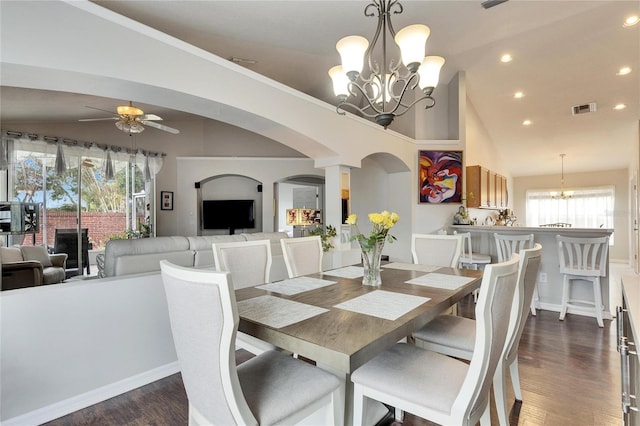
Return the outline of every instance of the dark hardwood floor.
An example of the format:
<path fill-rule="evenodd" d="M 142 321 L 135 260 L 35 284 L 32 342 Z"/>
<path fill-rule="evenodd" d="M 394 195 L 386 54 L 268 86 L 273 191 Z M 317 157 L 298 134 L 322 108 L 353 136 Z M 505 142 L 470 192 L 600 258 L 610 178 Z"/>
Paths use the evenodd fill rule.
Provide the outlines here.
<path fill-rule="evenodd" d="M 615 321 L 605 321 L 605 327 L 601 329 L 597 325 L 595 319 L 568 314 L 565 321 L 558 321 L 558 313 L 538 310 L 538 315 L 528 319 L 521 341 L 519 354 L 520 376 L 524 402 L 516 402 L 509 384 L 508 394 L 511 407 L 510 418 L 511 425 L 605 426 L 621 424 L 619 359 L 615 347 L 616 332 Z M 176 374 L 164 379 L 45 424 L 51 426 L 90 425 L 187 425 L 187 400 L 180 375 Z M 467 316 L 473 315 L 473 301 L 469 298 L 460 303 L 460 314 Z M 406 413 L 403 425 L 431 425 L 431 423 Z M 492 401 L 492 425 L 498 424 L 495 406 Z M 240 354 L 239 363 L 247 358 L 245 354 Z"/>

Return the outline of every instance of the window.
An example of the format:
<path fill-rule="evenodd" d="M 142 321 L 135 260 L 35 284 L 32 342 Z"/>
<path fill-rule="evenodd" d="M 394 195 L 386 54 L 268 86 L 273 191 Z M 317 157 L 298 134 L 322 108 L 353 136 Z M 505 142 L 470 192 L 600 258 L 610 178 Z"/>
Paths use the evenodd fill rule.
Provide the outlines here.
<path fill-rule="evenodd" d="M 614 186 L 609 186 L 599 187 L 572 189 L 572 197 L 563 199 L 552 196 L 553 192 L 546 190 L 528 190 L 526 196 L 526 225 L 533 227 L 547 224 L 560 223 L 568 223 L 577 228 L 613 228 L 614 198 Z M 613 245 L 613 234 L 609 242 Z"/>

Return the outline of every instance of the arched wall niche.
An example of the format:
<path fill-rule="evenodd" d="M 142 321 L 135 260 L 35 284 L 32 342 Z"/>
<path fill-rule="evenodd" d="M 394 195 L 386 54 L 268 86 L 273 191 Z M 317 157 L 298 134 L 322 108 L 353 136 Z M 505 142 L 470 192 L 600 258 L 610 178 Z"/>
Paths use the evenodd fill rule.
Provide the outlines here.
<path fill-rule="evenodd" d="M 319 209 L 321 212 L 322 223 L 325 223 L 323 214 L 326 210 L 325 195 L 325 177 L 314 175 L 297 175 L 283 178 L 274 183 L 274 191 L 276 202 L 276 210 L 274 220 L 274 229 L 288 233 L 292 237 L 300 237 L 307 231 L 298 226 L 294 227 L 286 224 L 286 210 L 292 208 L 310 208 Z"/>
<path fill-rule="evenodd" d="M 231 174 L 224 174 L 211 176 L 200 181 L 199 184 L 196 210 L 198 213 L 198 235 L 222 235 L 229 234 L 229 230 L 221 229 L 203 229 L 203 216 L 202 205 L 204 200 L 254 200 L 255 228 L 235 229 L 235 233 L 247 233 L 260 232 L 263 230 L 262 215 L 263 205 L 262 186 L 262 182 L 247 176 Z"/>

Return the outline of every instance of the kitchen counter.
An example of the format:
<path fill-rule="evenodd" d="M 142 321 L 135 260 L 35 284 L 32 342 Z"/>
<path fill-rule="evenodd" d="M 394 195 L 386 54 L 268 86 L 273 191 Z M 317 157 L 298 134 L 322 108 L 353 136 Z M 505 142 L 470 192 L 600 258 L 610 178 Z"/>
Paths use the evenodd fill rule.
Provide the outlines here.
<path fill-rule="evenodd" d="M 595 237 L 610 236 L 614 229 L 590 228 L 521 227 L 497 226 L 450 225 L 450 233 L 454 230 L 458 232 L 470 232 L 472 239 L 472 248 L 474 252 L 489 254 L 493 262 L 497 262 L 497 252 L 493 233 L 518 235 L 525 234 L 534 234 L 534 242 L 541 244 L 543 248 L 541 265 L 537 283 L 539 298 L 538 308 L 558 312 L 560 311 L 562 292 L 562 276 L 559 271 L 559 261 L 557 248 L 556 235 L 562 235 L 572 237 Z M 602 300 L 605 307 L 604 318 L 611 319 L 615 307 L 610 306 L 609 283 L 609 273 L 607 267 L 607 276 L 601 279 L 602 295 Z M 578 299 L 593 300 L 593 291 L 591 283 L 585 281 L 583 285 L 572 285 L 572 290 Z M 584 315 L 594 317 L 593 308 L 570 307 L 567 313 Z"/>

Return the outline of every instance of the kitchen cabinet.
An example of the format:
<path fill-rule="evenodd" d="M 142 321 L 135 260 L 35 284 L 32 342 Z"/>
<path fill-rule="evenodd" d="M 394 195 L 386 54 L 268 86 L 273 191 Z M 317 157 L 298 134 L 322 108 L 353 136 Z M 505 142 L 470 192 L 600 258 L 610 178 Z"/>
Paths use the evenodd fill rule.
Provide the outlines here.
<path fill-rule="evenodd" d="M 620 355 L 621 363 L 621 392 L 623 419 L 623 424 L 627 426 L 636 426 L 640 424 L 640 418 L 637 407 L 636 396 L 640 390 L 640 363 L 637 352 L 637 337 L 638 317 L 640 313 L 637 308 L 640 304 L 640 279 L 636 276 L 622 276 L 623 296 L 623 305 L 617 309 L 617 349 Z"/>
<path fill-rule="evenodd" d="M 506 178 L 488 169 L 478 165 L 466 167 L 466 193 L 467 207 L 476 208 L 495 208 L 500 209 L 507 208 L 508 198 Z"/>

